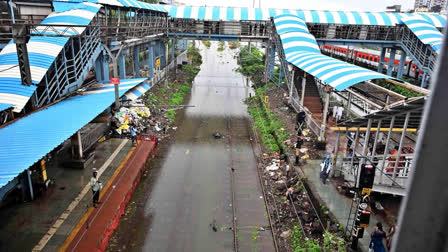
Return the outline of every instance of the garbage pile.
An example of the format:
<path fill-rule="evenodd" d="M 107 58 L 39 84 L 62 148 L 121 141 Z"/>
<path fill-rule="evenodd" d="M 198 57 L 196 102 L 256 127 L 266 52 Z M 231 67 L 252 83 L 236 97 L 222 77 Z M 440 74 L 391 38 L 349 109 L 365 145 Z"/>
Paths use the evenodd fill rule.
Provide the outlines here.
<path fill-rule="evenodd" d="M 151 114 L 149 108 L 144 106 L 134 107 L 121 107 L 119 111 L 114 113 L 112 120 L 112 125 L 115 126 L 114 133 L 119 135 L 123 135 L 128 134 L 130 130 L 129 130 L 131 125 L 139 132 L 144 132 L 147 126 L 147 121 Z"/>

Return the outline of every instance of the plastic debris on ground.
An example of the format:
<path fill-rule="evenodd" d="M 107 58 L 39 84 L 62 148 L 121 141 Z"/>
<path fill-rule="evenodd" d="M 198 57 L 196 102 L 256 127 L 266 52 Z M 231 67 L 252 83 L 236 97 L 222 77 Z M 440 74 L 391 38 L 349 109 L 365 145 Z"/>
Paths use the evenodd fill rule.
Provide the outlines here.
<path fill-rule="evenodd" d="M 149 108 L 142 104 L 136 103 L 130 103 L 128 107 L 121 107 L 118 111 L 113 114 L 112 123 L 115 128 L 115 132 L 119 135 L 126 134 L 130 133 L 130 125 L 133 125 L 137 132 L 143 132 L 147 125 L 147 121 L 151 115 Z"/>
<path fill-rule="evenodd" d="M 279 166 L 274 162 L 273 164 L 267 167 L 266 168 L 267 171 L 275 171 L 279 169 Z"/>

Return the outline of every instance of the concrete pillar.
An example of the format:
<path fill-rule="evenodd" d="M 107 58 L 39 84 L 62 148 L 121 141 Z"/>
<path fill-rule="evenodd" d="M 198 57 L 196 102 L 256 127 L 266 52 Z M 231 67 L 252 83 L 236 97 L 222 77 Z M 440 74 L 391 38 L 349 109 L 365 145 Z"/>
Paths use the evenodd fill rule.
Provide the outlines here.
<path fill-rule="evenodd" d="M 96 80 L 99 82 L 105 82 L 109 81 L 110 77 L 109 76 L 109 59 L 106 53 L 107 52 L 102 52 L 98 58 L 96 59 L 94 68 L 96 76 Z"/>
<path fill-rule="evenodd" d="M 395 61 L 396 50 L 395 48 L 391 48 L 391 52 L 390 52 L 388 65 L 387 70 L 387 75 L 391 76 L 393 75 L 394 59 Z"/>
<path fill-rule="evenodd" d="M 378 64 L 378 72 L 381 73 L 383 72 L 384 59 L 385 59 L 386 48 L 382 47 L 381 50 L 380 58 Z"/>
<path fill-rule="evenodd" d="M 403 77 L 403 73 L 405 65 L 406 57 L 406 53 L 405 51 L 401 51 L 401 55 L 399 64 L 397 74 L 397 78 L 399 79 Z"/>
<path fill-rule="evenodd" d="M 119 74 L 121 80 L 122 79 L 126 79 L 126 69 L 125 58 L 123 54 L 126 52 L 122 52 L 118 57 Z"/>
<path fill-rule="evenodd" d="M 270 50 L 269 61 L 270 61 L 269 64 L 268 68 L 269 78 L 272 79 L 274 70 L 275 62 L 275 46 L 273 43 Z"/>
<path fill-rule="evenodd" d="M 136 78 L 140 78 L 140 74 L 139 69 L 140 69 L 139 56 L 139 52 L 138 47 L 134 47 L 133 49 L 134 65 L 135 74 L 134 74 Z"/>
<path fill-rule="evenodd" d="M 148 43 L 148 60 L 149 74 L 150 78 L 153 78 L 154 76 L 154 50 L 152 43 Z"/>

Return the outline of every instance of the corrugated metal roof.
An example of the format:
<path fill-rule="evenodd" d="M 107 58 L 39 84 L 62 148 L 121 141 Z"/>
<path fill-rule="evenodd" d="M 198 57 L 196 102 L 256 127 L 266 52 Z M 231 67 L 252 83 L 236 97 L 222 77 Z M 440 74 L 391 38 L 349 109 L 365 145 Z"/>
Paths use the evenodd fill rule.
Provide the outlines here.
<path fill-rule="evenodd" d="M 353 65 L 321 54 L 317 43 L 314 37 L 308 30 L 304 21 L 297 16 L 289 14 L 283 14 L 273 18 L 276 29 L 280 37 L 285 56 L 287 61 L 327 84 L 340 91 L 360 82 L 373 79 L 387 79 L 392 77 Z"/>
<path fill-rule="evenodd" d="M 20 112 L 35 91 L 36 86 L 29 86 L 22 85 L 17 56 L 16 47 L 12 40 L 11 40 L 0 53 L 0 103 L 6 103 L 14 105 L 14 112 Z M 50 37 L 32 36 L 27 44 L 32 81 L 36 85 L 40 83 L 46 73 L 69 39 L 66 37 Z M 55 11 L 42 21 L 42 24 L 59 24 L 82 25 L 88 25 L 99 10 L 101 6 L 93 3 L 76 3 L 54 2 Z M 77 31 L 83 32 L 85 28 L 79 27 Z M 36 29 L 44 29 L 39 27 Z M 61 27 L 58 29 L 65 29 Z"/>
<path fill-rule="evenodd" d="M 125 94 L 125 96 L 126 100 L 135 100 L 137 99 L 145 93 L 151 88 L 151 86 L 145 83 L 143 83 L 135 87 Z"/>
<path fill-rule="evenodd" d="M 430 23 L 426 20 L 419 17 L 408 17 L 402 19 L 403 23 L 425 44 L 429 45 L 438 53 L 441 47 L 443 35 L 434 25 Z"/>
<path fill-rule="evenodd" d="M 164 7 L 160 5 L 150 4 L 148 3 L 135 0 L 118 0 L 123 6 L 127 7 L 131 7 L 135 8 L 144 9 L 167 13 L 167 11 Z"/>
<path fill-rule="evenodd" d="M 13 105 L 11 104 L 0 103 L 0 111 L 4 111 L 5 110 L 13 107 Z"/>
<path fill-rule="evenodd" d="M 398 24 L 402 24 L 401 19 L 408 16 L 417 16 L 426 20 L 437 27 L 444 27 L 446 23 L 446 16 L 437 14 L 409 13 L 364 12 L 352 11 L 337 11 L 315 10 L 282 9 L 268 8 L 245 8 L 247 7 L 237 8 L 232 7 L 192 6 L 158 5 L 165 7 L 171 17 L 182 18 L 188 18 L 206 20 L 222 20 L 226 21 L 233 20 L 237 21 L 244 20 L 268 20 L 272 17 L 284 14 L 289 14 L 296 15 L 307 23 L 337 24 L 368 25 L 394 26 Z"/>
<path fill-rule="evenodd" d="M 320 50 L 315 38 L 309 31 L 305 22 L 295 15 L 285 14 L 284 15 L 280 15 L 273 18 L 277 33 L 280 37 L 285 54 L 286 58 L 290 55 L 298 51 L 308 51 L 313 52 L 320 53 Z"/>
<path fill-rule="evenodd" d="M 114 102 L 115 98 L 113 85 L 107 85 L 100 88 L 96 87 L 87 91 L 82 95 L 75 96 L 43 109 L 13 123 L 0 130 L 0 187 L 4 185 L 13 179 L 71 136 L 102 112 Z M 120 96 L 146 79 L 130 79 L 121 81 L 120 90 Z"/>
<path fill-rule="evenodd" d="M 342 91 L 351 86 L 364 81 L 375 79 L 393 79 L 393 77 L 389 76 L 341 61 L 319 53 L 302 51 L 290 55 L 287 59 L 287 61 L 315 77 L 339 91 Z"/>

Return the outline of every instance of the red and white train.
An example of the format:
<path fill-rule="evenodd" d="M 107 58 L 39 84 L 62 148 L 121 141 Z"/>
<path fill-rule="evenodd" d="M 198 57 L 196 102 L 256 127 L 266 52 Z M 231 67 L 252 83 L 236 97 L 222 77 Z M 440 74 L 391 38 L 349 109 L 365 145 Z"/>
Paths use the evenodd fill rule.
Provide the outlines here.
<path fill-rule="evenodd" d="M 335 55 L 342 57 L 347 57 L 352 61 L 364 63 L 369 65 L 372 67 L 377 68 L 379 63 L 380 55 L 380 51 L 368 49 L 355 48 L 351 49 L 343 46 L 321 45 L 320 47 L 322 52 L 329 54 L 333 53 Z M 409 74 L 412 78 L 413 77 L 417 76 L 422 73 L 409 57 L 407 57 L 405 63 L 406 68 L 405 69 L 404 74 L 407 75 L 406 69 L 411 62 L 411 68 Z M 394 61 L 394 65 L 398 66 L 400 59 L 400 55 L 396 54 Z M 383 66 L 385 70 L 389 61 L 389 57 L 385 57 L 384 62 L 386 62 Z M 394 70 L 395 71 L 397 70 L 397 66 Z M 387 52 L 385 56 L 388 56 Z"/>

